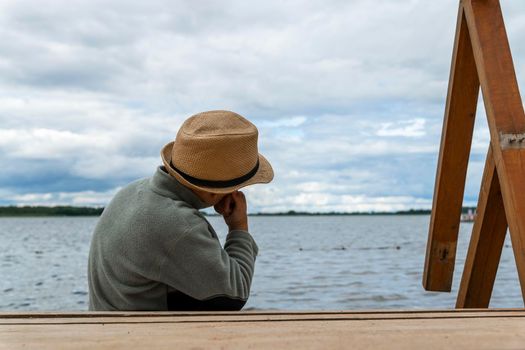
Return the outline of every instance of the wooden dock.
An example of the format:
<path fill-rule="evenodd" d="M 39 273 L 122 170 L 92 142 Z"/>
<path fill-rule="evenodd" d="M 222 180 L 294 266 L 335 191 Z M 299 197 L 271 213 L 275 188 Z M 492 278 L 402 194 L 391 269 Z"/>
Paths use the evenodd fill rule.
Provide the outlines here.
<path fill-rule="evenodd" d="M 279 312 L 169 313 L 165 312 L 117 313 L 0 313 L 0 349 L 84 349 L 88 348 L 105 349 L 179 349 L 183 348 L 200 349 L 222 348 L 227 349 L 331 349 L 335 348 L 372 349 L 441 349 L 445 348 L 464 349 L 525 349 L 525 309 L 502 309 L 498 310 L 476 309 L 465 310 L 324 312 Z"/>

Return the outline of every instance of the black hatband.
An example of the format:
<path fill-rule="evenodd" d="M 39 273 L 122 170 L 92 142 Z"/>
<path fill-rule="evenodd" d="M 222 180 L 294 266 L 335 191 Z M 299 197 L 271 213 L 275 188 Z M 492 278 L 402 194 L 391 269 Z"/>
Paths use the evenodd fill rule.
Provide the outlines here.
<path fill-rule="evenodd" d="M 240 184 L 248 180 L 254 176 L 257 172 L 259 168 L 259 160 L 257 160 L 255 167 L 248 173 L 240 177 L 234 179 L 228 180 L 209 180 L 199 179 L 185 173 L 175 167 L 170 160 L 170 165 L 172 168 L 174 170 L 186 180 L 191 183 L 198 186 L 208 187 L 215 188 L 225 188 L 235 186 Z"/>

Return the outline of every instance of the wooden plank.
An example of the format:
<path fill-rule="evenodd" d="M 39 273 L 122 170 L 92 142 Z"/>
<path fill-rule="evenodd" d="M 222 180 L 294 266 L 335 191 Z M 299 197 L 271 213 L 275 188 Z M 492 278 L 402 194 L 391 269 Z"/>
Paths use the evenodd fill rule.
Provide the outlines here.
<path fill-rule="evenodd" d="M 477 216 L 473 227 L 472 234 L 456 305 L 457 308 L 487 308 L 489 304 L 508 226 L 506 219 L 498 177 L 491 147 L 489 147 L 477 208 Z"/>
<path fill-rule="evenodd" d="M 433 201 L 433 205 L 427 247 L 423 280 L 423 285 L 426 290 L 437 291 L 451 291 L 459 226 L 468 163 L 479 91 L 479 83 L 467 26 L 464 18 L 462 5 L 460 5 L 457 23 L 454 49 L 451 68 L 443 128 Z"/>
<path fill-rule="evenodd" d="M 61 324 L 65 325 L 102 323 L 106 324 L 129 323 L 198 323 L 221 322 L 281 322 L 300 321 L 304 322 L 331 321 L 384 320 L 405 319 L 435 319 L 503 317 L 510 318 L 525 317 L 523 310 L 513 309 L 492 311 L 491 313 L 482 312 L 481 309 L 459 312 L 452 312 L 445 310 L 440 310 L 420 312 L 407 311 L 389 312 L 350 312 L 318 313 L 290 313 L 284 312 L 267 314 L 240 313 L 236 314 L 215 314 L 201 313 L 185 314 L 141 315 L 140 313 L 132 315 L 80 315 L 57 314 L 52 317 L 46 316 L 20 317 L 14 318 L 0 315 L 0 325 L 44 325 Z"/>
<path fill-rule="evenodd" d="M 308 321 L 300 319 L 293 319 L 296 315 L 283 312 L 277 315 L 272 315 L 263 325 L 259 322 L 228 322 L 228 318 L 243 319 L 243 312 L 236 316 L 230 315 L 221 321 L 211 320 L 200 323 L 182 323 L 178 322 L 158 323 L 104 323 L 104 317 L 100 323 L 82 324 L 50 324 L 0 325 L 0 348 L 13 350 L 26 348 L 49 349 L 142 349 L 146 348 L 157 349 L 216 348 L 239 349 L 297 349 L 342 348 L 441 349 L 445 348 L 468 349 L 521 348 L 525 341 L 525 311 L 514 310 L 515 317 L 509 317 L 509 312 L 444 312 L 455 317 L 443 318 L 434 318 L 431 312 L 426 312 L 428 318 L 424 319 L 399 318 L 393 319 L 376 314 L 376 319 L 356 319 L 344 320 L 336 318 L 324 320 Z M 293 318 L 286 322 L 277 321 L 276 316 Z M 466 314 L 477 314 L 477 318 L 461 318 Z M 360 313 L 349 313 L 356 316 Z"/>
<path fill-rule="evenodd" d="M 475 59 L 483 94 L 491 136 L 491 140 L 508 223 L 523 297 L 525 302 L 525 142 L 519 142 L 525 134 L 525 114 L 515 74 L 513 62 L 501 11 L 499 0 L 471 0 L 464 2 L 465 14 L 471 36 Z M 514 138 L 514 142 L 509 141 Z"/>

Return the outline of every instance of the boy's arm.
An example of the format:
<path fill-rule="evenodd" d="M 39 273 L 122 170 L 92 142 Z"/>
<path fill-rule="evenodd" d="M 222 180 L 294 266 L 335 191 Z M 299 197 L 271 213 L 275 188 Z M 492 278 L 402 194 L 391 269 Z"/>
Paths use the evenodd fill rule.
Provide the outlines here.
<path fill-rule="evenodd" d="M 180 240 L 166 250 L 167 254 L 161 267 L 160 280 L 176 290 L 168 299 L 168 308 L 175 310 L 238 310 L 242 308 L 249 297 L 250 289 L 258 247 L 252 237 L 247 231 L 233 230 L 229 232 L 223 250 L 218 239 L 209 231 L 207 222 L 203 220 L 190 228 Z"/>

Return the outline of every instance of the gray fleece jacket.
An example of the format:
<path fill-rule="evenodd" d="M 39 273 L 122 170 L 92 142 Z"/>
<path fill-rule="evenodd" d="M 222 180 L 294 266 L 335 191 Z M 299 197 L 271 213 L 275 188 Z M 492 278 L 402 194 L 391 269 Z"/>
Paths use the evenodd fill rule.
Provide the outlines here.
<path fill-rule="evenodd" d="M 228 233 L 223 249 L 214 230 L 199 210 L 207 206 L 193 192 L 181 184 L 159 167 L 153 177 L 133 182 L 118 192 L 103 212 L 93 234 L 88 262 L 89 310 L 238 310 L 243 307 L 249 295 L 258 247 L 250 234 L 245 231 L 235 230 Z"/>

